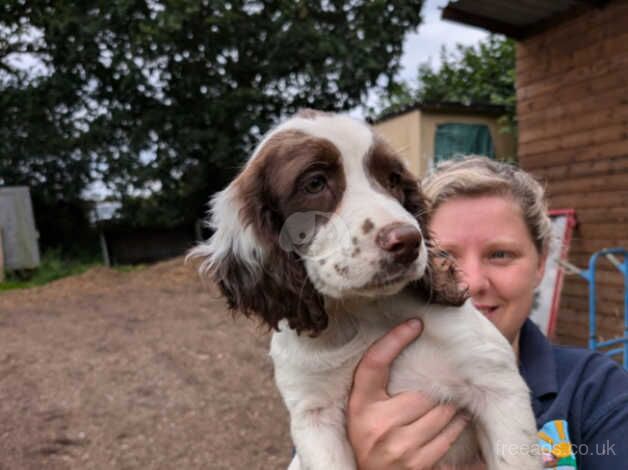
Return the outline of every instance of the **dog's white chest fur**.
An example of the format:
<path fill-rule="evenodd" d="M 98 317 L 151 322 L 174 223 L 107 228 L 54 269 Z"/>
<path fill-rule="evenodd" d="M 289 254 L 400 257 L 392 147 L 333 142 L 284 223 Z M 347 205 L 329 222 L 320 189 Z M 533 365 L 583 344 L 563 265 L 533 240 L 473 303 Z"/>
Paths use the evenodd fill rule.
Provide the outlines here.
<path fill-rule="evenodd" d="M 518 373 L 513 351 L 503 336 L 469 302 L 460 308 L 425 305 L 406 291 L 400 294 L 363 304 L 363 311 L 343 312 L 329 330 L 316 338 L 311 338 L 286 329 L 274 334 L 271 346 L 277 384 L 291 415 L 291 426 L 297 454 L 289 469 L 354 469 L 355 465 L 352 452 L 345 435 L 345 408 L 355 367 L 367 348 L 375 341 L 404 319 L 419 317 L 425 326 L 420 338 L 403 351 L 393 365 L 388 390 L 390 394 L 411 390 L 423 391 L 437 402 L 451 402 L 473 415 L 473 422 L 454 445 L 442 463 L 449 465 L 461 465 L 472 462 L 481 450 L 489 469 L 518 470 L 542 468 L 539 459 L 524 452 L 508 453 L 509 442 L 531 447 L 535 438 L 535 421 L 529 406 L 528 389 Z M 345 305 L 345 309 L 359 307 L 355 305 Z"/>

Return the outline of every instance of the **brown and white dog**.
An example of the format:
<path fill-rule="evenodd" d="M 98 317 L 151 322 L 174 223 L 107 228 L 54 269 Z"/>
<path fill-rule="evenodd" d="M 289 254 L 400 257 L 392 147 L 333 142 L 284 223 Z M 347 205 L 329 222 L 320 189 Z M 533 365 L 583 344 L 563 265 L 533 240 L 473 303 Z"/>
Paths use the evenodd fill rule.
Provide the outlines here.
<path fill-rule="evenodd" d="M 418 184 L 395 152 L 367 125 L 348 116 L 305 111 L 281 124 L 265 136 L 238 177 L 212 199 L 210 225 L 215 231 L 210 240 L 191 251 L 191 256 L 202 258 L 201 270 L 219 285 L 231 308 L 260 318 L 274 330 L 271 346 L 276 382 L 290 414 L 296 455 L 289 469 L 355 470 L 354 455 L 345 434 L 345 409 L 355 367 L 369 345 L 406 318 L 420 317 L 425 325 L 421 337 L 402 353 L 391 370 L 389 394 L 418 389 L 438 402 L 451 402 L 473 416 L 472 422 L 452 447 L 441 464 L 460 466 L 473 461 L 481 453 L 490 470 L 529 470 L 542 468 L 539 457 L 532 454 L 536 430 L 527 387 L 518 372 L 513 351 L 503 335 L 459 293 L 454 276 L 435 269 L 427 228 L 428 204 Z"/>

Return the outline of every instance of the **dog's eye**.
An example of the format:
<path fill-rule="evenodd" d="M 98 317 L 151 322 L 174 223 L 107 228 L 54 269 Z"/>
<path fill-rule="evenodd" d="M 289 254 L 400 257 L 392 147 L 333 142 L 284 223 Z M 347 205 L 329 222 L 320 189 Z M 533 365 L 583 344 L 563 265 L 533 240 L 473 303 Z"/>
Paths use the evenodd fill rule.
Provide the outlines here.
<path fill-rule="evenodd" d="M 392 188 L 396 188 L 400 186 L 401 184 L 401 180 L 402 178 L 400 173 L 396 172 L 392 172 L 389 176 L 389 186 Z"/>
<path fill-rule="evenodd" d="M 319 193 L 325 189 L 327 185 L 327 180 L 325 176 L 321 174 L 316 174 L 309 178 L 305 183 L 304 187 L 305 191 L 311 194 L 315 194 Z"/>

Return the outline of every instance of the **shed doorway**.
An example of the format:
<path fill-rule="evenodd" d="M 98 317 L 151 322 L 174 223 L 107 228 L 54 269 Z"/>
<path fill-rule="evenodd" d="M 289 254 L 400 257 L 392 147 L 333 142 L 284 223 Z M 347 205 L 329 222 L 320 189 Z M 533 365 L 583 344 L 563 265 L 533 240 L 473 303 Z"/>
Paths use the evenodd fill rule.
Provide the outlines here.
<path fill-rule="evenodd" d="M 484 124 L 450 123 L 438 124 L 435 134 L 434 156 L 435 164 L 462 155 L 482 155 L 495 159 L 495 151 L 489 127 Z"/>

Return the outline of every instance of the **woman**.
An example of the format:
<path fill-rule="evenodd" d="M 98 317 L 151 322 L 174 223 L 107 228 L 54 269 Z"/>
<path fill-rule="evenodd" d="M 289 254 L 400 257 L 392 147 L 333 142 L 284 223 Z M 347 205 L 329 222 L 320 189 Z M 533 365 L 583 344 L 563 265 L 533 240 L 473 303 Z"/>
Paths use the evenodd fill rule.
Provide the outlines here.
<path fill-rule="evenodd" d="M 433 203 L 430 228 L 441 249 L 455 259 L 474 305 L 485 314 L 511 343 L 519 361 L 520 371 L 531 391 L 533 408 L 539 431 L 539 449 L 544 449 L 546 467 L 619 470 L 628 466 L 628 374 L 614 362 L 604 356 L 585 350 L 551 345 L 528 317 L 532 305 L 534 290 L 542 278 L 551 231 L 542 187 L 528 174 L 514 167 L 482 157 L 471 157 L 441 165 L 424 183 L 424 190 Z M 383 469 L 422 469 L 434 466 L 468 423 L 451 405 L 436 405 L 420 394 L 389 397 L 386 391 L 389 366 L 403 348 L 419 336 L 421 328 L 419 322 L 407 322 L 397 327 L 373 345 L 366 353 L 356 371 L 347 413 L 348 432 L 360 470 Z M 484 469 L 483 462 L 478 462 L 474 469 Z"/>

